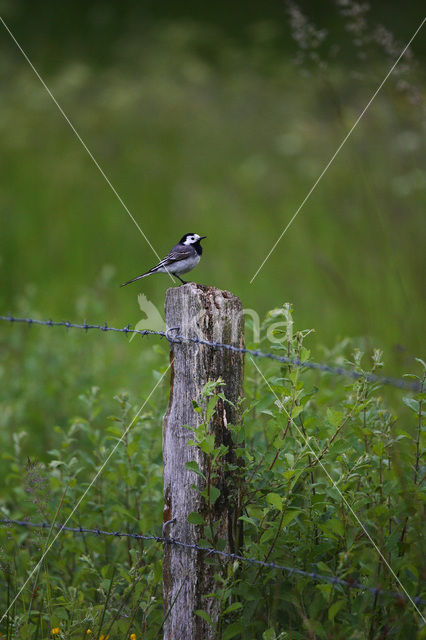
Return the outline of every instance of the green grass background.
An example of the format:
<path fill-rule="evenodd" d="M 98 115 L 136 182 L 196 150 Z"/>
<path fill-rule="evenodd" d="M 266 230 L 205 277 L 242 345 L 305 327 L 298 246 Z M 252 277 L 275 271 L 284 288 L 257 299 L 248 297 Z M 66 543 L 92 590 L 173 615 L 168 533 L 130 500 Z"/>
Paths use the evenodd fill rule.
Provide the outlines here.
<path fill-rule="evenodd" d="M 246 22 L 234 30 L 235 38 L 208 17 L 202 21 L 174 15 L 162 20 L 130 20 L 114 23 L 114 10 L 83 10 L 79 24 L 67 3 L 64 16 L 37 16 L 34 30 L 23 6 L 6 3 L 6 18 L 22 45 L 160 256 L 164 255 L 184 232 L 195 231 L 206 236 L 204 257 L 192 277 L 199 282 L 230 290 L 261 315 L 287 301 L 294 303 L 297 327 L 316 329 L 311 346 L 314 358 L 323 359 L 335 343 L 347 337 L 363 340 L 364 349 L 383 348 L 386 372 L 399 376 L 415 367 L 414 356 L 422 356 L 425 180 L 421 168 L 424 157 L 424 110 L 398 89 L 399 76 L 389 80 L 253 283 L 249 281 L 393 62 L 378 50 L 361 62 L 354 50 L 343 58 L 323 55 L 324 66 L 297 66 L 285 15 L 264 17 L 248 13 Z M 162 274 L 120 290 L 119 284 L 157 263 L 153 253 L 4 29 L 1 34 L 0 78 L 5 89 L 0 96 L 1 175 L 0 184 L 0 309 L 6 313 L 124 326 L 142 319 L 136 296 L 141 291 L 162 311 L 169 278 Z M 68 372 L 85 365 L 85 381 L 103 387 L 110 398 L 120 386 L 142 393 L 150 388 L 154 340 L 128 342 L 120 335 L 63 336 L 64 331 L 13 329 L 4 324 L 1 328 L 3 354 L 4 397 L 9 398 L 10 367 L 16 367 L 20 401 L 25 402 L 34 384 L 39 405 L 44 406 L 48 369 L 40 370 L 37 359 L 26 379 L 29 349 L 46 349 L 52 360 L 70 351 L 62 366 Z M 422 94 L 425 80 L 418 60 L 409 63 L 408 78 Z M 51 420 L 66 415 L 69 406 L 56 398 L 45 414 Z M 19 353 L 10 348 L 15 338 L 26 344 Z M 411 26 L 409 15 L 400 27 L 404 37 Z M 331 11 L 322 21 L 337 22 L 336 14 Z M 64 383 L 54 379 L 51 386 L 63 389 Z"/>

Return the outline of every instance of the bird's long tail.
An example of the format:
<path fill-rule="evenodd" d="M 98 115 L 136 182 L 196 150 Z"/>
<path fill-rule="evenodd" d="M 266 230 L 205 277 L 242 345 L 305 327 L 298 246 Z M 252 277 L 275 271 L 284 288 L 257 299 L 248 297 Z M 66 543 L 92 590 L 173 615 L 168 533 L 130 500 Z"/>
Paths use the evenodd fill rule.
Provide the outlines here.
<path fill-rule="evenodd" d="M 120 285 L 120 287 L 126 286 L 127 285 L 133 282 L 152 274 L 154 271 L 155 270 L 151 270 L 147 272 L 128 281 Z"/>

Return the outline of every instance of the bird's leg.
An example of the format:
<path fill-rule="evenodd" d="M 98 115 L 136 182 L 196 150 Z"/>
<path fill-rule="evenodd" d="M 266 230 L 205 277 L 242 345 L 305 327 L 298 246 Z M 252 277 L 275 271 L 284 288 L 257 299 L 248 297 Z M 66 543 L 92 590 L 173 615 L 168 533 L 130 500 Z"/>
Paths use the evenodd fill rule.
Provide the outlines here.
<path fill-rule="evenodd" d="M 183 284 L 187 284 L 188 282 L 183 280 L 178 274 L 174 274 L 181 282 Z"/>

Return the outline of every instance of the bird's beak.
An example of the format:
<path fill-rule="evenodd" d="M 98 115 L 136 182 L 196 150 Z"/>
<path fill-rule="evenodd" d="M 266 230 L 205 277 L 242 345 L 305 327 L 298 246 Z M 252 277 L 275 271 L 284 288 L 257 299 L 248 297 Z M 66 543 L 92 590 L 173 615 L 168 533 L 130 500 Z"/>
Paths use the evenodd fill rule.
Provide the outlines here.
<path fill-rule="evenodd" d="M 200 240 L 204 239 L 208 236 L 202 236 L 198 239 Z"/>

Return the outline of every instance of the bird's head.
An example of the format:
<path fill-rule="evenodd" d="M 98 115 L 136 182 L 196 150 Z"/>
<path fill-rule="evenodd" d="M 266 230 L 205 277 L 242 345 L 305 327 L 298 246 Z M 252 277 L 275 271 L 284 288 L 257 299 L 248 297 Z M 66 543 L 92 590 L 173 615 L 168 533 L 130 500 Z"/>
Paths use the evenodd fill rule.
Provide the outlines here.
<path fill-rule="evenodd" d="M 188 233 L 183 236 L 179 242 L 179 244 L 185 245 L 186 246 L 196 244 L 206 237 L 207 236 L 201 236 L 195 233 Z"/>

